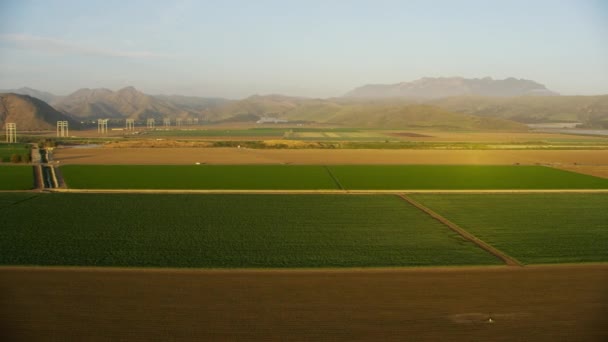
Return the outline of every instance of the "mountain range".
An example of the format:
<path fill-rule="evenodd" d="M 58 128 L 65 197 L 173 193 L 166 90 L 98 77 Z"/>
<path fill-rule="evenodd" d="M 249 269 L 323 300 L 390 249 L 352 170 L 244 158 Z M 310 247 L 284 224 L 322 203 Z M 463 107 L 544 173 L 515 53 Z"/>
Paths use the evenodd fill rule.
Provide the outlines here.
<path fill-rule="evenodd" d="M 434 78 L 426 77 L 410 82 L 403 82 L 395 84 L 375 84 L 365 85 L 348 92 L 344 97 L 359 98 L 404 98 L 431 99 L 458 96 L 480 96 L 503 97 L 526 96 L 549 96 L 558 94 L 549 90 L 543 85 L 534 81 L 522 79 L 509 78 L 502 80 L 495 80 L 490 77 L 470 79 L 459 77 L 444 77 Z"/>
<path fill-rule="evenodd" d="M 82 88 L 65 97 L 57 97 L 50 103 L 60 111 L 78 118 L 128 118 L 142 120 L 150 118 L 159 119 L 166 117 L 174 118 L 198 117 L 208 109 L 222 104 L 228 100 L 178 96 L 153 96 L 144 94 L 133 87 L 126 87 L 114 92 L 106 88 L 94 89 Z"/>
<path fill-rule="evenodd" d="M 206 123 L 237 121 L 254 122 L 263 117 L 268 117 L 301 122 L 312 122 L 355 127 L 390 128 L 421 127 L 433 127 L 451 129 L 525 129 L 524 123 L 553 122 L 578 122 L 587 127 L 608 128 L 608 96 L 559 96 L 537 82 L 510 78 L 504 80 L 453 78 L 425 78 L 411 82 L 404 82 L 394 85 L 369 85 L 354 89 L 343 97 L 323 99 L 316 99 L 278 95 L 256 95 L 240 100 L 172 95 L 147 95 L 130 86 L 116 91 L 103 88 L 94 89 L 82 88 L 66 96 L 57 96 L 50 93 L 28 88 L 13 89 L 9 92 L 27 94 L 20 100 L 30 102 L 30 107 L 36 107 L 38 113 L 54 113 L 46 116 L 26 116 L 31 118 L 55 118 L 59 114 L 77 121 L 111 118 L 118 119 L 131 118 L 137 120 L 171 118 L 196 118 Z M 54 127 L 54 119 L 50 119 L 45 123 L 35 123 L 30 127 Z M 35 97 L 47 99 L 52 108 L 35 101 Z M 10 110 L 3 110 L 15 118 L 17 106 Z M 0 125 L 5 122 L 0 116 Z M 27 129 L 20 124 L 20 129 Z"/>

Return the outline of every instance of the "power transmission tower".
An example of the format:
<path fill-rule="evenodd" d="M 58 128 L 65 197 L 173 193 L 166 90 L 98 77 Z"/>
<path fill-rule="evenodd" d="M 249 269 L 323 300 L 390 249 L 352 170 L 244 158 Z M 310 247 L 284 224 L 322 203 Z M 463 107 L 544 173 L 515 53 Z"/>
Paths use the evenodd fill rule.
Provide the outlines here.
<path fill-rule="evenodd" d="M 7 143 L 15 143 L 17 142 L 16 127 L 16 123 L 6 123 L 6 139 Z"/>

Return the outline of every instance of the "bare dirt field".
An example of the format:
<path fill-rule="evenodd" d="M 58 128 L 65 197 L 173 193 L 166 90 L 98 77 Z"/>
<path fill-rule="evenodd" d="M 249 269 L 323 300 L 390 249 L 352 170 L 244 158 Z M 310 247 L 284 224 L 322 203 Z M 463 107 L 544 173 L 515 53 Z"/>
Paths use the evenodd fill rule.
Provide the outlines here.
<path fill-rule="evenodd" d="M 100 148 L 56 148 L 53 157 L 62 164 L 193 164 L 197 162 L 211 164 L 377 164 L 546 164 L 550 164 L 555 166 L 572 165 L 608 165 L 608 150 L 575 150 L 571 151 L 555 150 L 388 150 L 366 149 L 270 149 L 220 148 L 120 148 L 116 149 L 99 147 Z"/>
<path fill-rule="evenodd" d="M 337 270 L 196 270 L 49 268 L 0 267 L 0 339 L 5 341 L 92 340 L 163 341 L 168 340 L 289 340 L 321 341 L 325 340 L 414 341 L 608 341 L 608 264 L 505 267 Z"/>
<path fill-rule="evenodd" d="M 410 141 L 448 142 L 509 142 L 518 143 L 551 140 L 557 140 L 600 141 L 604 141 L 608 140 L 604 138 L 592 136 L 572 135 L 552 133 L 530 132 L 461 132 L 439 131 L 418 131 L 397 130 L 393 131 L 380 131 L 392 136 L 399 137 L 403 140 Z"/>

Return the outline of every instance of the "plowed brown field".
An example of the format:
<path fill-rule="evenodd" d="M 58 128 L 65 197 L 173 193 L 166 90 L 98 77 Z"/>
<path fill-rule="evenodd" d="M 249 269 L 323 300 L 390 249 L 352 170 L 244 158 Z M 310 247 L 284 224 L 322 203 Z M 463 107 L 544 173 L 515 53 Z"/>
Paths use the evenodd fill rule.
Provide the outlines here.
<path fill-rule="evenodd" d="M 178 340 L 273 340 L 464 341 L 608 341 L 608 264 L 512 267 L 333 270 L 233 270 L 229 271 L 54 268 L 0 268 L 0 339 L 4 341 L 98 340 L 153 341 Z"/>
<path fill-rule="evenodd" d="M 474 164 L 482 165 L 503 164 L 536 164 L 551 165 L 558 168 L 600 177 L 608 178 L 608 150 L 574 150 L 570 151 L 558 150 L 393 150 L 347 149 L 330 150 L 322 149 L 259 149 L 215 148 L 60 148 L 55 150 L 55 159 L 64 164 L 192 164 L 196 163 L 219 164 L 327 164 L 329 160 L 333 164 Z"/>
<path fill-rule="evenodd" d="M 191 164 L 197 162 L 213 164 L 282 164 L 286 163 L 301 164 L 493 164 L 559 164 L 608 165 L 608 150 L 575 150 L 571 151 L 557 150 L 387 150 L 365 149 L 289 149 L 199 148 L 121 148 L 117 149 L 101 148 L 57 148 L 54 153 L 55 160 L 59 160 L 63 164 Z"/>

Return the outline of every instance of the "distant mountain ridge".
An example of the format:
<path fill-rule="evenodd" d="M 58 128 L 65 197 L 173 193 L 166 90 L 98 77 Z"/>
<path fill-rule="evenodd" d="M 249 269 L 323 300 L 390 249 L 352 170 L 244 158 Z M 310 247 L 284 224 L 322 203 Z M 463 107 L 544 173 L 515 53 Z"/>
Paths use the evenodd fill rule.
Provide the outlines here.
<path fill-rule="evenodd" d="M 27 95 L 41 100 L 49 104 L 50 104 L 60 96 L 55 95 L 51 93 L 38 90 L 27 87 L 22 87 L 17 89 L 10 89 L 0 90 L 0 93 L 11 93 L 23 95 Z"/>
<path fill-rule="evenodd" d="M 527 96 L 554 96 L 558 94 L 548 89 L 543 85 L 534 81 L 523 79 L 508 78 L 503 80 L 495 80 L 490 77 L 469 79 L 461 77 L 442 77 L 436 78 L 426 77 L 410 82 L 403 82 L 395 84 L 371 84 L 356 88 L 345 94 L 344 97 L 351 98 L 405 98 L 432 99 L 456 96 L 481 96 L 504 97 Z"/>
<path fill-rule="evenodd" d="M 197 117 L 204 115 L 206 109 L 210 108 L 229 100 L 176 96 L 152 96 L 143 93 L 133 87 L 129 86 L 116 91 L 103 88 L 95 89 L 82 88 L 67 96 L 63 97 L 52 103 L 55 108 L 67 114 L 80 118 L 121 118 L 144 119 L 151 118 L 155 119 Z"/>
<path fill-rule="evenodd" d="M 466 87 L 476 89 L 485 84 L 496 84 L 495 89 L 503 88 L 505 82 L 517 84 L 520 92 L 525 88 L 525 96 L 490 96 L 470 95 L 435 98 L 413 97 L 346 97 L 317 99 L 279 95 L 256 95 L 240 100 L 173 95 L 147 95 L 130 86 L 116 91 L 103 88 L 94 89 L 82 88 L 67 96 L 59 96 L 29 88 L 19 88 L 24 92 L 41 95 L 50 94 L 53 99 L 52 105 L 62 113 L 79 121 L 107 118 L 121 119 L 132 118 L 137 120 L 171 118 L 198 118 L 200 123 L 243 122 L 253 123 L 264 117 L 299 122 L 313 122 L 357 127 L 382 128 L 433 127 L 451 129 L 497 129 L 520 130 L 526 127 L 521 123 L 556 122 L 580 122 L 584 127 L 597 128 L 608 128 L 608 96 L 530 96 L 530 94 L 552 93 L 543 86 L 532 81 L 510 79 L 499 81 L 488 79 L 477 79 Z M 436 90 L 437 80 L 449 90 L 454 85 L 466 84 L 462 78 L 446 78 L 436 79 L 426 78 L 416 82 L 415 89 L 422 88 L 424 84 Z M 49 122 L 50 127 L 54 127 L 55 122 Z"/>

